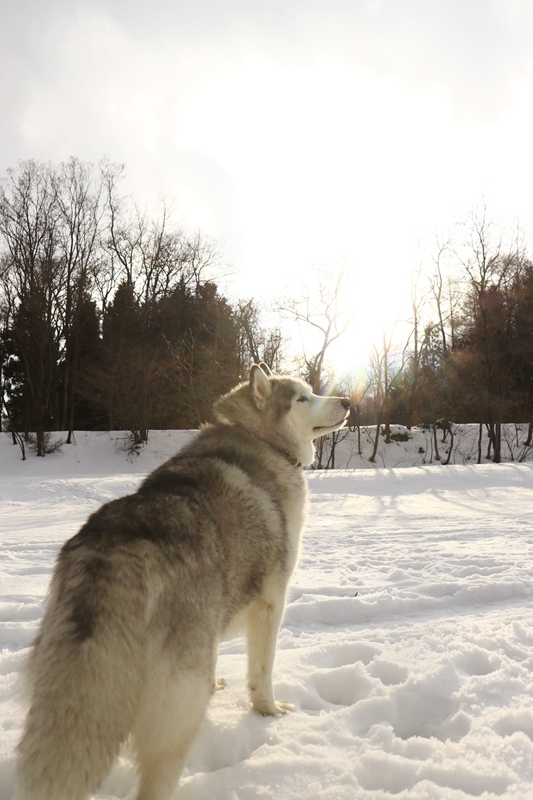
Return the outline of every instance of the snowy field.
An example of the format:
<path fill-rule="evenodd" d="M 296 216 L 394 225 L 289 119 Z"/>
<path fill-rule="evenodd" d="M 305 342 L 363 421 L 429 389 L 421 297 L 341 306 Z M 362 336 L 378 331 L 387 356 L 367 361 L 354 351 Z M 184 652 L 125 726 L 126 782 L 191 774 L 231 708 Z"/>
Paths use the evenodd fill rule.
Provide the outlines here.
<path fill-rule="evenodd" d="M 416 467 L 308 472 L 311 498 L 309 520 L 280 635 L 274 675 L 277 697 L 294 703 L 295 712 L 270 720 L 253 715 L 246 705 L 244 643 L 238 638 L 221 645 L 218 674 L 229 682 L 226 689 L 215 694 L 175 800 L 379 800 L 493 798 L 524 800 L 533 797 L 533 463 L 422 465 Z M 24 463 L 5 435 L 0 437 L 0 800 L 11 799 L 14 780 L 14 749 L 21 732 L 24 710 L 12 693 L 20 663 L 37 630 L 55 555 L 63 542 L 101 502 L 134 490 L 141 476 L 175 450 L 176 434 L 151 434 L 149 448 L 132 460 L 115 450 L 107 434 L 77 435 L 77 445 L 43 459 L 30 458 Z M 133 797 L 136 776 L 125 752 L 97 795 L 100 800 Z"/>

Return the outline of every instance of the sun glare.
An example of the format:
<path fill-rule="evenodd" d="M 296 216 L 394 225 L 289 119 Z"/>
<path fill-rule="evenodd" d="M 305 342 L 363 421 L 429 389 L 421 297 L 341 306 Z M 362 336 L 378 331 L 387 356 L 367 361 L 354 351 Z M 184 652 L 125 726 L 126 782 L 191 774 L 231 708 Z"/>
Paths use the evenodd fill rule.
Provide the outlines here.
<path fill-rule="evenodd" d="M 339 296 L 337 311 L 339 337 L 334 339 L 335 328 L 332 326 L 331 343 L 327 348 L 324 364 L 324 376 L 336 383 L 355 385 L 364 382 L 370 366 L 373 351 L 382 349 L 384 341 L 396 341 L 396 348 L 403 346 L 407 328 L 406 299 L 395 285 L 394 276 L 384 273 L 378 281 L 368 274 L 361 275 L 345 269 L 345 278 Z M 301 320 L 296 322 L 286 314 L 283 327 L 286 340 L 287 354 L 297 360 L 303 358 L 309 359 L 319 352 L 324 342 L 324 329 L 328 323 L 321 311 L 320 294 L 315 284 L 304 285 L 292 286 L 286 289 L 287 296 L 296 299 L 306 296 L 310 299 L 309 307 L 312 311 L 311 321 Z M 321 277 L 318 270 L 317 280 Z"/>
<path fill-rule="evenodd" d="M 386 332 L 409 315 L 410 272 L 419 259 L 408 210 L 414 203 L 422 228 L 429 192 L 425 184 L 414 186 L 409 175 L 409 164 L 429 147 L 423 133 L 428 122 L 416 105 L 414 95 L 398 93 L 397 87 L 370 75 L 348 76 L 342 64 L 318 62 L 303 71 L 293 67 L 276 67 L 252 56 L 246 70 L 221 72 L 218 78 L 207 81 L 188 103 L 180 121 L 180 134 L 174 143 L 185 151 L 210 153 L 210 168 L 232 198 L 228 226 L 214 233 L 224 239 L 228 261 L 243 271 L 242 296 L 259 297 L 268 307 L 282 297 L 297 299 L 314 290 L 313 277 L 323 264 L 332 274 L 344 267 L 350 273 L 339 302 L 342 317 L 353 319 L 345 333 L 328 348 L 326 363 L 338 375 L 358 373 L 367 368 L 373 346 L 379 347 Z M 290 337 L 290 353 L 311 356 L 320 344 L 311 325 L 303 323 Z M 360 108 L 372 109 L 372 126 L 361 124 Z M 395 131 L 393 140 L 388 136 L 391 107 L 394 111 Z M 419 123 L 417 138 L 412 139 L 411 116 Z M 427 113 L 437 114 L 433 100 Z M 345 103 L 347 96 L 357 97 L 357 102 Z M 213 127 L 213 117 L 222 122 Z"/>

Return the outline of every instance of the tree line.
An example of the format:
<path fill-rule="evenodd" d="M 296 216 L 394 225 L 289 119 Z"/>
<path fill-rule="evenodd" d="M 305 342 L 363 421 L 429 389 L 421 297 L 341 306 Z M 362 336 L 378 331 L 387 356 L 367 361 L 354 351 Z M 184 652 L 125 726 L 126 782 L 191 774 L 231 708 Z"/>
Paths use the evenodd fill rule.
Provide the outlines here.
<path fill-rule="evenodd" d="M 149 428 L 196 428 L 209 417 L 213 401 L 245 376 L 251 362 L 265 361 L 276 372 L 288 368 L 281 327 L 265 328 L 256 300 L 230 301 L 219 289 L 224 270 L 216 244 L 199 233 L 193 235 L 173 226 L 165 203 L 154 219 L 121 192 L 124 167 L 106 160 L 96 166 L 73 158 L 58 165 L 24 161 L 0 180 L 0 409 L 3 428 L 26 439 L 33 434 L 38 455 L 45 454 L 47 431 L 66 430 L 68 443 L 75 429 L 129 430 L 133 446 L 146 440 Z M 351 428 L 372 424 L 389 442 L 391 423 L 449 428 L 451 422 L 477 422 L 488 431 L 494 456 L 499 461 L 502 422 L 529 422 L 529 441 L 533 436 L 533 263 L 514 239 L 506 244 L 482 208 L 444 240 L 438 240 L 429 263 L 413 283 L 411 314 L 403 347 L 390 335 L 374 346 L 364 377 L 345 376 L 335 391 L 352 396 Z M 326 274 L 309 295 L 280 302 L 279 313 L 313 329 L 318 338 L 316 353 L 303 354 L 295 368 L 320 393 L 333 380 L 328 366 L 329 348 L 337 338 L 350 335 L 346 308 L 355 307 L 358 298 L 347 298 L 343 271 L 336 275 Z"/>
<path fill-rule="evenodd" d="M 353 389 L 356 418 L 382 427 L 384 437 L 390 437 L 390 422 L 401 423 L 407 426 L 424 425 L 450 431 L 452 422 L 477 423 L 488 433 L 494 462 L 500 460 L 502 422 L 529 422 L 527 445 L 533 441 L 533 262 L 526 254 L 517 237 L 505 244 L 504 235 L 488 217 L 486 207 L 476 211 L 444 240 L 438 240 L 429 266 L 418 275 L 413 289 L 411 325 L 408 339 L 400 352 L 387 337 L 373 350 L 367 383 Z"/>
<path fill-rule="evenodd" d="M 231 303 L 220 291 L 216 281 L 222 270 L 216 244 L 198 233 L 193 236 L 171 226 L 165 204 L 156 220 L 141 211 L 131 198 L 120 193 L 123 166 L 108 162 L 95 166 L 73 158 L 56 166 L 27 160 L 8 172 L 0 184 L 0 339 L 1 411 L 4 427 L 27 438 L 32 433 L 38 456 L 45 454 L 47 431 L 66 430 L 69 443 L 75 429 L 121 429 L 130 431 L 134 445 L 146 440 L 149 428 L 193 428 L 205 421 L 215 398 L 236 383 L 251 360 L 265 360 L 277 369 L 281 355 L 280 331 L 261 328 L 259 311 L 253 300 Z"/>

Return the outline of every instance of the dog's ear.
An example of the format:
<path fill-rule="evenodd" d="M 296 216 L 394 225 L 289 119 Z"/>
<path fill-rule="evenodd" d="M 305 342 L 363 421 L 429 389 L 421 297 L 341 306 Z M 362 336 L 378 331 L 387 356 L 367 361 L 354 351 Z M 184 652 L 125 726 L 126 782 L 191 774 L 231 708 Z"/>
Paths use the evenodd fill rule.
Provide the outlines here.
<path fill-rule="evenodd" d="M 272 372 L 268 365 L 264 362 L 259 362 L 259 366 L 268 378 L 272 375 Z"/>
<path fill-rule="evenodd" d="M 271 387 L 267 376 L 260 366 L 255 364 L 251 367 L 250 376 L 250 390 L 253 402 L 259 410 L 263 409 L 271 392 Z"/>

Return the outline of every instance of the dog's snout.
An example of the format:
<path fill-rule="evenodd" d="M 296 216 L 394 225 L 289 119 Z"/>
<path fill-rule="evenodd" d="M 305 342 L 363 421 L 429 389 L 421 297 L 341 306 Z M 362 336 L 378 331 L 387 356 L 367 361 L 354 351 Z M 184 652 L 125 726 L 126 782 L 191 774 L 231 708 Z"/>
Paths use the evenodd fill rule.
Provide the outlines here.
<path fill-rule="evenodd" d="M 350 400 L 347 398 L 341 398 L 341 405 L 342 405 L 344 409 L 349 410 L 350 406 Z"/>

